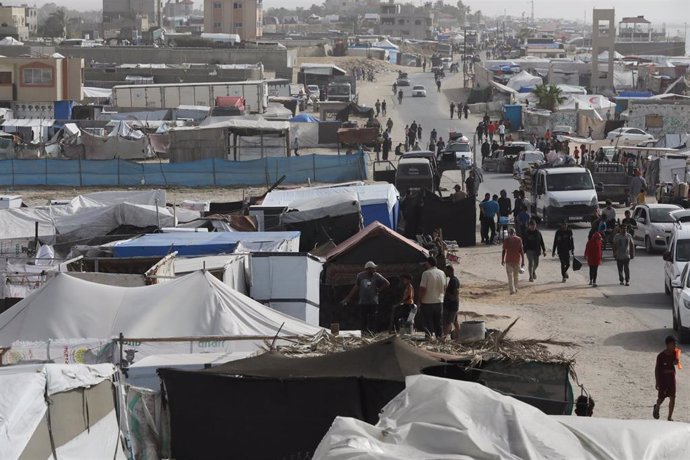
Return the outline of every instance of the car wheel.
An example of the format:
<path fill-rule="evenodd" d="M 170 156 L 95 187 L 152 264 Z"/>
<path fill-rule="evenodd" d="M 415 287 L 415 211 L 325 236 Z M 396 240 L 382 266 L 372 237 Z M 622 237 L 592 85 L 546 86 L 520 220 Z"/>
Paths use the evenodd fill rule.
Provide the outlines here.
<path fill-rule="evenodd" d="M 645 238 L 645 249 L 648 254 L 653 254 L 654 252 L 654 250 L 652 246 L 651 240 L 648 235 Z"/>
<path fill-rule="evenodd" d="M 549 219 L 549 217 L 546 210 L 544 210 L 542 221 L 543 224 L 547 229 L 551 227 L 551 222 Z"/>

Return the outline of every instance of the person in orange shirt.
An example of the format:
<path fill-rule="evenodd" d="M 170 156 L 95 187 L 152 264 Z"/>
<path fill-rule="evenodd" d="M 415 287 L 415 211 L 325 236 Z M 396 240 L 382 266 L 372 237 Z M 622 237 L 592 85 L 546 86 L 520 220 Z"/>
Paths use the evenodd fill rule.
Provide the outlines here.
<path fill-rule="evenodd" d="M 676 388 L 675 366 L 679 364 L 675 338 L 672 335 L 665 338 L 665 349 L 657 356 L 655 368 L 655 387 L 658 392 L 658 398 L 653 410 L 653 417 L 658 420 L 660 407 L 664 400 L 669 397 L 669 405 L 668 420 L 672 422 L 672 418 L 675 404 Z"/>

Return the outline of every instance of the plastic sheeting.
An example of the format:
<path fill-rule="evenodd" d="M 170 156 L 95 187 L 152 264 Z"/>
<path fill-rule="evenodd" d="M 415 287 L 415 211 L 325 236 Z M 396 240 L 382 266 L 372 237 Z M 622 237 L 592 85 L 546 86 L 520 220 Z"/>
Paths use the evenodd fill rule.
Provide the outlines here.
<path fill-rule="evenodd" d="M 16 341 L 39 341 L 87 337 L 104 338 L 116 337 L 121 333 L 128 337 L 150 338 L 161 337 L 248 336 L 274 336 L 282 326 L 280 335 L 315 335 L 320 329 L 266 307 L 228 287 L 207 272 L 198 272 L 161 284 L 143 287 L 128 288 L 109 286 L 84 281 L 61 273 L 36 292 L 0 315 L 0 346 L 7 346 Z"/>
<path fill-rule="evenodd" d="M 328 182 L 332 183 L 367 179 L 367 157 L 363 152 L 350 155 L 308 155 L 302 154 L 298 157 L 274 157 L 238 162 L 219 159 L 210 159 L 180 163 L 136 163 L 118 159 L 110 160 L 0 160 L 0 186 L 34 186 L 38 185 L 61 186 L 183 186 L 192 187 L 262 185 L 272 184 L 285 175 L 284 184 L 302 184 L 308 181 Z"/>
<path fill-rule="evenodd" d="M 685 423 L 635 420 L 630 421 L 577 417 L 561 417 L 549 416 L 533 407 L 509 397 L 503 396 L 479 384 L 419 375 L 407 378 L 405 390 L 383 408 L 378 424 L 373 426 L 351 418 L 338 417 L 312 457 L 316 460 L 367 459 L 375 460 L 420 459 L 553 459 L 621 459 L 652 460 L 685 458 L 690 447 L 690 425 Z"/>
<path fill-rule="evenodd" d="M 517 91 L 524 87 L 531 87 L 543 84 L 543 81 L 541 77 L 532 75 L 526 71 L 523 71 L 518 74 L 514 76 L 509 79 L 506 86 Z"/>

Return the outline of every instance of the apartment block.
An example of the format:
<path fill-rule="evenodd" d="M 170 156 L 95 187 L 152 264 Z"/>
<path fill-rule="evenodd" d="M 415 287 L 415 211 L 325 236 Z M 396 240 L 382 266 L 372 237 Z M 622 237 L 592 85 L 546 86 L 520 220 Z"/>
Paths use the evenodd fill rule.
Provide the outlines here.
<path fill-rule="evenodd" d="M 262 0 L 204 0 L 204 33 L 213 33 L 238 34 L 242 41 L 253 40 L 260 38 L 263 34 L 263 9 Z"/>
<path fill-rule="evenodd" d="M 0 61 L 0 102 L 35 102 L 69 100 L 79 101 L 83 99 L 84 73 L 84 60 L 80 58 L 69 58 L 47 57 L 36 58 L 30 57 L 20 57 L 10 58 L 2 57 Z"/>
<path fill-rule="evenodd" d="M 0 33 L 4 36 L 11 36 L 21 41 L 27 40 L 29 37 L 29 27 L 27 26 L 26 9 L 25 7 L 15 6 L 5 6 L 0 3 Z"/>

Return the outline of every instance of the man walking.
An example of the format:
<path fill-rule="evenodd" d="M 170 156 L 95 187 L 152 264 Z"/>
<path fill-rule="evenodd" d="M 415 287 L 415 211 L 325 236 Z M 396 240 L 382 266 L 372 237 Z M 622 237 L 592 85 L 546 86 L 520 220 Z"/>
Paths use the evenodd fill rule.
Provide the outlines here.
<path fill-rule="evenodd" d="M 631 235 L 626 230 L 626 225 L 621 225 L 617 227 L 617 233 L 613 240 L 613 254 L 617 263 L 620 285 L 629 286 L 630 274 L 629 263 L 634 257 L 635 246 Z"/>
<path fill-rule="evenodd" d="M 438 341 L 442 339 L 442 311 L 444 299 L 444 292 L 446 288 L 446 276 L 443 271 L 437 268 L 437 260 L 433 257 L 429 257 L 425 263 L 425 270 L 422 274 L 419 291 L 419 297 L 420 311 L 423 319 L 426 338 L 430 340 L 433 333 Z"/>
<path fill-rule="evenodd" d="M 455 103 L 451 101 L 450 106 L 450 119 L 452 120 L 455 113 Z"/>
<path fill-rule="evenodd" d="M 538 267 L 540 255 L 546 256 L 545 246 L 541 232 L 537 228 L 536 220 L 530 220 L 527 229 L 522 237 L 523 243 L 523 248 L 528 260 L 529 281 L 532 282 L 537 279 L 536 271 Z"/>
<path fill-rule="evenodd" d="M 569 276 L 567 272 L 570 267 L 570 258 L 573 253 L 574 255 L 574 239 L 572 230 L 568 228 L 568 224 L 567 221 L 563 221 L 559 229 L 555 234 L 552 251 L 552 257 L 554 257 L 557 252 L 560 262 L 561 268 L 562 282 L 565 283 Z"/>
<path fill-rule="evenodd" d="M 443 312 L 443 337 L 445 338 L 451 334 L 451 329 L 454 327 L 456 334 L 459 332 L 460 328 L 457 317 L 459 308 L 459 293 L 460 283 L 457 277 L 454 273 L 454 269 L 452 265 L 447 265 L 445 268 L 445 273 L 447 277 L 447 284 L 444 297 Z"/>
<path fill-rule="evenodd" d="M 383 116 L 386 116 L 387 114 L 387 104 L 385 98 L 381 103 L 381 112 Z"/>
<path fill-rule="evenodd" d="M 497 200 L 498 196 L 494 195 L 490 200 L 488 192 L 485 196 L 485 200 L 479 205 L 486 225 L 486 244 L 493 244 L 496 236 L 496 217 L 498 214 L 500 209 Z M 492 236 L 488 236 L 490 230 Z"/>
<path fill-rule="evenodd" d="M 365 270 L 357 275 L 355 283 L 353 287 L 341 304 L 346 306 L 357 294 L 360 313 L 361 329 L 362 333 L 368 332 L 375 332 L 377 328 L 376 323 L 378 317 L 379 293 L 390 286 L 389 281 L 376 271 L 377 265 L 372 261 L 368 261 L 365 265 Z"/>
<path fill-rule="evenodd" d="M 505 266 L 507 274 L 509 290 L 511 295 L 518 292 L 518 279 L 520 268 L 524 266 L 524 254 L 522 241 L 519 237 L 515 235 L 515 230 L 512 228 L 508 228 L 508 237 L 503 241 L 502 258 L 502 265 Z"/>
<path fill-rule="evenodd" d="M 504 145 L 505 141 L 505 124 L 502 122 L 501 122 L 498 127 L 499 140 L 500 140 L 501 145 Z"/>
<path fill-rule="evenodd" d="M 674 336 L 667 336 L 665 340 L 665 349 L 657 356 L 655 368 L 655 387 L 658 392 L 658 398 L 653 410 L 653 418 L 659 419 L 659 413 L 661 405 L 666 398 L 669 397 L 669 404 L 668 421 L 672 421 L 672 419 L 675 403 L 676 389 L 675 366 L 680 364 L 676 354 L 676 342 Z"/>
<path fill-rule="evenodd" d="M 634 177 L 632 179 L 630 184 L 629 195 L 629 202 L 633 208 L 636 204 L 644 204 L 644 198 L 640 198 L 643 193 L 646 192 L 647 185 L 645 179 L 641 175 L 640 169 L 636 168 L 633 173 Z"/>
<path fill-rule="evenodd" d="M 482 165 L 484 163 L 491 153 L 491 148 L 489 143 L 487 139 L 482 143 L 481 147 Z"/>
<path fill-rule="evenodd" d="M 378 118 L 380 113 L 381 107 L 381 103 L 379 99 L 377 99 L 375 103 L 375 107 L 376 115 L 374 115 Z"/>

